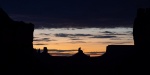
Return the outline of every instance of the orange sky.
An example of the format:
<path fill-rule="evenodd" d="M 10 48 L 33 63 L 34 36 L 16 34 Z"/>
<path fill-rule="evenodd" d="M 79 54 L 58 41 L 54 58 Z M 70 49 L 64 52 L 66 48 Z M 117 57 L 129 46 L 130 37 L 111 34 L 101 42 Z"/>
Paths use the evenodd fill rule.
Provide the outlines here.
<path fill-rule="evenodd" d="M 47 47 L 48 49 L 65 50 L 77 50 L 80 46 L 84 53 L 89 52 L 105 52 L 106 48 L 106 46 L 111 45 L 133 45 L 132 30 L 132 28 L 99 28 L 94 28 L 76 29 L 67 29 L 63 28 L 65 29 L 35 29 L 34 34 L 34 40 L 33 45 L 34 43 L 34 48 L 38 48 L 43 49 L 43 47 Z M 99 55 L 96 55 L 91 54 L 89 55 L 97 56 Z M 70 52 L 69 52 L 71 54 L 75 54 Z"/>

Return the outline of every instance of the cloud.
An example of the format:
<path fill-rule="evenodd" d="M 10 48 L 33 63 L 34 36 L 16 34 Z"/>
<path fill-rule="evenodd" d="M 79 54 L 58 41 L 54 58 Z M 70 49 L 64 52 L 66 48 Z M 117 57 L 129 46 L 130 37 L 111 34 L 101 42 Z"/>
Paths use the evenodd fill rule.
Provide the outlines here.
<path fill-rule="evenodd" d="M 56 37 L 68 37 L 70 34 L 58 33 L 60 34 L 55 34 Z"/>
<path fill-rule="evenodd" d="M 118 33 L 109 31 L 105 31 L 100 33 L 104 33 L 106 35 L 126 35 L 128 34 Z"/>
<path fill-rule="evenodd" d="M 50 40 L 50 38 L 43 38 L 39 39 L 35 39 L 32 41 L 47 41 L 45 42 L 53 41 L 57 41 L 55 40 Z"/>
<path fill-rule="evenodd" d="M 114 33 L 110 31 L 103 31 L 105 32 L 100 32 L 103 33 Z"/>
<path fill-rule="evenodd" d="M 90 34 L 73 34 L 73 36 L 93 36 Z"/>
<path fill-rule="evenodd" d="M 38 35 L 45 35 L 46 36 L 51 35 L 51 33 L 47 34 L 49 33 L 41 33 Z"/>
<path fill-rule="evenodd" d="M 118 44 L 124 44 L 133 43 L 131 42 L 99 42 L 97 43 L 109 44 L 113 45 Z"/>
<path fill-rule="evenodd" d="M 55 56 L 72 56 L 74 54 L 68 53 L 49 53 L 50 55 Z"/>
<path fill-rule="evenodd" d="M 108 36 L 100 35 L 96 35 L 89 38 L 116 38 L 116 36 Z"/>
<path fill-rule="evenodd" d="M 32 37 L 35 38 L 40 38 L 38 37 Z"/>
<path fill-rule="evenodd" d="M 102 53 L 102 54 L 106 52 L 85 52 L 85 53 L 90 54 L 101 54 Z"/>
<path fill-rule="evenodd" d="M 68 37 L 73 38 L 79 36 L 93 36 L 90 34 L 67 34 L 63 33 L 59 33 L 54 35 L 57 37 Z"/>
<path fill-rule="evenodd" d="M 104 34 L 107 35 L 128 35 L 126 34 L 115 33 L 111 33 L 109 34 Z"/>
<path fill-rule="evenodd" d="M 53 49 L 49 49 L 48 52 L 50 55 L 55 56 L 71 56 L 78 51 L 76 50 L 63 50 Z"/>
<path fill-rule="evenodd" d="M 38 43 L 36 44 L 32 44 L 35 45 L 49 45 L 47 44 Z"/>
<path fill-rule="evenodd" d="M 32 41 L 44 41 L 40 39 L 39 39 L 35 39 Z"/>
<path fill-rule="evenodd" d="M 106 52 L 85 52 L 85 54 L 92 55 L 101 55 L 105 53 Z"/>
<path fill-rule="evenodd" d="M 112 38 L 109 40 L 123 40 L 120 38 Z"/>
<path fill-rule="evenodd" d="M 75 38 L 70 39 L 73 40 L 81 40 L 83 39 Z"/>
<path fill-rule="evenodd" d="M 127 31 L 126 33 L 133 35 L 133 31 Z"/>
<path fill-rule="evenodd" d="M 42 38 L 43 41 L 52 41 L 48 39 L 50 38 Z"/>
<path fill-rule="evenodd" d="M 69 43 L 75 44 L 82 43 L 87 43 L 83 41 L 72 41 L 70 42 L 66 42 Z"/>
<path fill-rule="evenodd" d="M 49 49 L 48 52 L 59 52 L 57 53 L 66 52 L 76 52 L 78 50 L 63 50 L 53 49 Z"/>

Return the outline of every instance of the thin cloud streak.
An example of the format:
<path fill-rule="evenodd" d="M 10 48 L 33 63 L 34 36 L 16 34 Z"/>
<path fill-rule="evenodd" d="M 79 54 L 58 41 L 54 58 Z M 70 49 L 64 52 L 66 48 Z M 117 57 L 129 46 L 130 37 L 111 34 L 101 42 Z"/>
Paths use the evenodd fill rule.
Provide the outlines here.
<path fill-rule="evenodd" d="M 84 43 L 88 43 L 84 41 L 70 41 L 72 42 L 66 42 L 68 43 L 75 44 Z"/>
<path fill-rule="evenodd" d="M 84 39 L 74 38 L 72 39 L 70 40 L 82 40 Z"/>
<path fill-rule="evenodd" d="M 105 31 L 100 33 L 104 33 L 106 35 L 128 35 L 124 33 L 120 33 L 108 31 Z"/>
<path fill-rule="evenodd" d="M 32 41 L 43 41 L 47 42 L 52 41 L 58 41 L 56 40 L 50 40 L 50 38 L 43 38 L 39 39 L 35 39 Z"/>
<path fill-rule="evenodd" d="M 38 43 L 36 44 L 32 44 L 35 45 L 49 45 L 47 44 Z"/>
<path fill-rule="evenodd" d="M 69 34 L 63 33 L 59 33 L 54 35 L 57 37 L 70 37 L 83 36 L 93 36 L 90 34 Z"/>
<path fill-rule="evenodd" d="M 108 36 L 100 35 L 96 35 L 92 37 L 89 38 L 116 38 L 118 36 Z"/>
<path fill-rule="evenodd" d="M 118 44 L 122 44 L 133 43 L 131 42 L 123 42 L 119 41 L 121 42 L 98 42 L 96 43 L 108 44 L 113 45 Z"/>
<path fill-rule="evenodd" d="M 47 36 L 51 35 L 51 33 L 47 34 L 48 33 L 41 33 L 38 35 L 43 35 Z"/>

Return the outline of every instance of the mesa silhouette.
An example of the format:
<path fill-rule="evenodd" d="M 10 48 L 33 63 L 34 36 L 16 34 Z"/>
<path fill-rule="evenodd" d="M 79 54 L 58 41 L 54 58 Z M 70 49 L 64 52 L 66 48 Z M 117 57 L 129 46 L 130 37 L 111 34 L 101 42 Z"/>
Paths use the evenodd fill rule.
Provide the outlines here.
<path fill-rule="evenodd" d="M 37 50 L 33 48 L 33 46 L 32 41 L 33 43 L 34 24 L 30 23 L 26 23 L 22 21 L 16 21 L 12 20 L 2 8 L 0 8 L 0 19 L 2 43 L 1 48 L 1 61 L 3 66 L 2 69 L 7 72 L 4 73 L 7 74 L 11 71 L 11 74 L 20 75 L 68 75 L 76 74 L 75 75 L 89 74 L 94 75 L 125 75 L 146 74 L 150 73 L 145 69 L 145 67 L 149 68 L 149 60 L 148 62 L 149 56 L 149 47 L 148 43 L 150 42 L 150 36 L 149 29 L 148 25 L 150 25 L 150 8 L 139 8 L 137 11 L 137 15 L 133 23 L 133 33 L 134 45 L 111 45 L 107 46 L 106 51 L 102 56 L 96 57 L 91 57 L 87 55 L 82 51 L 81 47 L 78 48 L 78 52 L 75 54 L 69 57 L 61 56 L 51 56 L 48 52 L 47 47 L 44 47 L 43 50 Z"/>

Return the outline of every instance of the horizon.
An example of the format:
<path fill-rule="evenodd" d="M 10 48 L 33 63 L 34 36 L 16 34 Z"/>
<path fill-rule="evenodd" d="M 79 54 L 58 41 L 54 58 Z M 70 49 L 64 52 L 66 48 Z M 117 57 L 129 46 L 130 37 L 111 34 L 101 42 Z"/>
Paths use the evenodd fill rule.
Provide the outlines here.
<path fill-rule="evenodd" d="M 101 56 L 102 54 L 101 52 L 105 53 L 107 45 L 133 45 L 133 37 L 132 32 L 133 34 L 132 28 L 126 28 L 118 27 L 116 28 L 79 28 L 81 29 L 75 28 L 53 28 L 35 29 L 34 32 L 34 37 L 33 44 L 34 48 L 39 49 L 43 49 L 43 47 L 46 47 L 50 50 L 55 50 L 55 53 L 48 52 L 53 56 L 70 56 L 76 53 L 76 51 L 69 51 L 72 50 L 77 50 L 80 46 L 81 48 L 85 54 L 87 54 L 93 57 L 94 56 Z M 62 50 L 62 52 L 59 51 Z M 66 51 L 63 51 L 64 50 Z"/>

